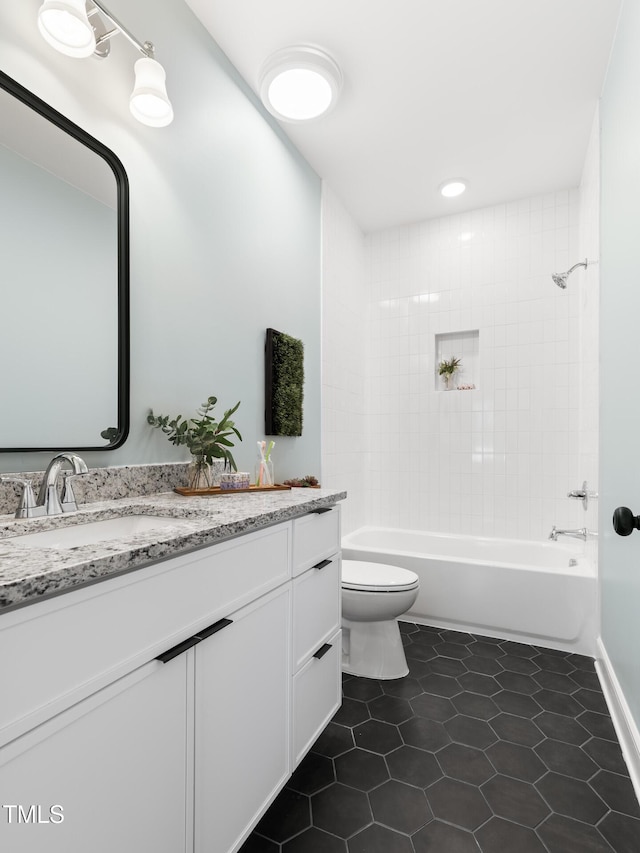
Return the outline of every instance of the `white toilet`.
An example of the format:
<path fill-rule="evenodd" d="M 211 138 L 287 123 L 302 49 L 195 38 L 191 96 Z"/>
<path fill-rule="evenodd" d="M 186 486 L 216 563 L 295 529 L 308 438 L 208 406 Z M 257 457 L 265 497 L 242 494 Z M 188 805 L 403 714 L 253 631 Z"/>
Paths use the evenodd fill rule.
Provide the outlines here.
<path fill-rule="evenodd" d="M 342 617 L 343 639 L 342 671 L 350 674 L 380 679 L 393 679 L 406 676 L 409 672 L 400 633 L 397 618 L 410 609 L 417 597 L 419 589 L 419 578 L 414 572 L 392 565 L 361 561 L 342 560 Z"/>

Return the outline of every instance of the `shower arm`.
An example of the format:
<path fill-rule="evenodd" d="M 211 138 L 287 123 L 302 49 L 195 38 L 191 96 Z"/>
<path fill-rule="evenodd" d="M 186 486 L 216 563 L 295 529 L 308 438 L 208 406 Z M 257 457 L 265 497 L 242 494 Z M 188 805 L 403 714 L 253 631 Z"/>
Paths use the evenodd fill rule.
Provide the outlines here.
<path fill-rule="evenodd" d="M 568 278 L 573 271 L 579 267 L 583 267 L 587 268 L 588 264 L 588 260 L 586 258 L 585 260 L 574 264 L 570 269 L 563 273 L 552 273 L 552 279 L 555 284 L 562 289 L 566 289 Z"/>

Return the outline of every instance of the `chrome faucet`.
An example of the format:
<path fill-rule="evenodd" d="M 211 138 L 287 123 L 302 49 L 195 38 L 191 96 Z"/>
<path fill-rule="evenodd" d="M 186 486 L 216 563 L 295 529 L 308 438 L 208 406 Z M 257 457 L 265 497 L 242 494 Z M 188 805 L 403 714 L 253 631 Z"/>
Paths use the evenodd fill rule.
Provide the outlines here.
<path fill-rule="evenodd" d="M 77 511 L 77 505 L 71 484 L 71 477 L 89 473 L 87 466 L 81 457 L 74 453 L 64 452 L 53 457 L 46 470 L 39 492 L 36 507 L 44 507 L 45 515 L 54 515 Z M 73 469 L 71 474 L 63 475 L 64 481 L 61 500 L 58 495 L 58 479 L 62 469 L 67 464 Z"/>
<path fill-rule="evenodd" d="M 571 530 L 567 530 L 559 529 L 554 525 L 548 537 L 551 540 L 556 541 L 560 535 L 581 539 L 586 541 L 587 537 L 587 528 L 582 528 Z"/>
<path fill-rule="evenodd" d="M 37 506 L 32 483 L 29 479 L 13 476 L 1 476 L 0 482 L 13 482 L 21 485 L 22 489 L 18 506 L 15 513 L 15 518 L 30 518 L 45 515 L 45 510 L 44 506 Z"/>

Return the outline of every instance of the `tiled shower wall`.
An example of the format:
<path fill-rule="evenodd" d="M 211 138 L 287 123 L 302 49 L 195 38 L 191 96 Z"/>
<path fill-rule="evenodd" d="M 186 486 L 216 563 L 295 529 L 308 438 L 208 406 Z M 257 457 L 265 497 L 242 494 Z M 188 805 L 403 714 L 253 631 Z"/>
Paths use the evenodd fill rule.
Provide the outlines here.
<path fill-rule="evenodd" d="M 374 233 L 363 237 L 333 194 L 325 192 L 323 368 L 323 480 L 348 488 L 346 532 L 363 524 L 524 539 L 545 539 L 553 526 L 594 528 L 596 515 L 565 495 L 587 479 L 597 489 L 597 335 L 597 265 L 574 271 L 564 292 L 553 284 L 550 273 L 564 271 L 587 255 L 597 257 L 598 211 L 597 132 L 593 133 L 580 190 L 563 191 Z M 457 384 L 475 385 L 475 389 L 447 391 L 437 375 L 438 352 L 463 358 Z M 366 272 L 363 283 L 358 273 L 359 258 L 363 258 Z"/>
<path fill-rule="evenodd" d="M 581 326 L 580 351 L 579 355 L 581 371 L 580 387 L 581 393 L 579 429 L 580 455 L 580 476 L 587 481 L 589 490 L 597 493 L 599 486 L 599 278 L 600 147 L 599 112 L 596 112 L 584 166 L 580 190 L 580 223 L 579 242 L 582 258 L 588 259 L 588 267 L 578 282 L 580 295 L 579 314 Z M 598 502 L 590 499 L 586 513 L 582 513 L 580 526 L 586 526 L 591 531 L 598 530 Z M 597 541 L 590 537 L 587 546 L 596 560 Z"/>
<path fill-rule="evenodd" d="M 553 285 L 551 273 L 565 270 L 578 259 L 578 191 L 565 191 L 372 234 L 367 239 L 371 309 L 371 347 L 367 373 L 368 451 L 368 519 L 371 524 L 481 535 L 538 539 L 547 535 L 553 525 L 573 527 L 582 519 L 565 494 L 582 482 L 579 460 L 580 344 L 578 272 L 565 292 Z M 479 347 L 476 375 L 467 376 L 463 357 L 459 384 L 475 384 L 475 390 L 448 391 L 436 386 L 436 335 L 448 335 L 477 330 Z"/>

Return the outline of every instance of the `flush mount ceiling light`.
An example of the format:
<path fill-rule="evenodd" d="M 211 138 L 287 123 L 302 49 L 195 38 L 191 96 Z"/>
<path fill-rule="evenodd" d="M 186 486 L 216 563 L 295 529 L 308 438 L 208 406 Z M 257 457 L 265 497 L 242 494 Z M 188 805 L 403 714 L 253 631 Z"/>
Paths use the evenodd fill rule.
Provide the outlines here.
<path fill-rule="evenodd" d="M 76 58 L 85 58 L 93 55 L 103 59 L 110 54 L 110 38 L 120 33 L 144 56 L 135 63 L 135 84 L 130 100 L 130 109 L 135 118 L 142 123 L 154 127 L 167 126 L 173 119 L 173 110 L 166 91 L 164 69 L 154 58 L 154 45 L 147 41 L 142 43 L 134 36 L 97 0 L 89 0 L 88 4 L 83 0 L 44 0 L 38 12 L 38 28 L 46 42 L 63 54 Z"/>
<path fill-rule="evenodd" d="M 327 114 L 335 104 L 341 89 L 343 80 L 341 71 L 337 63 L 324 51 L 309 44 L 285 48 L 278 51 L 267 60 L 262 68 L 259 85 L 260 95 L 265 106 L 273 116 L 281 120 L 291 122 L 302 122 L 314 119 Z"/>
<path fill-rule="evenodd" d="M 466 180 L 459 178 L 449 179 L 440 186 L 440 191 L 441 195 L 447 198 L 452 198 L 460 195 L 465 192 L 467 185 Z"/>

